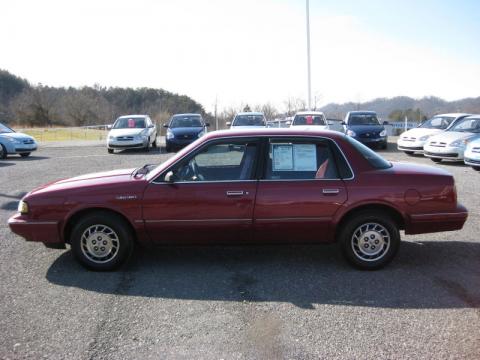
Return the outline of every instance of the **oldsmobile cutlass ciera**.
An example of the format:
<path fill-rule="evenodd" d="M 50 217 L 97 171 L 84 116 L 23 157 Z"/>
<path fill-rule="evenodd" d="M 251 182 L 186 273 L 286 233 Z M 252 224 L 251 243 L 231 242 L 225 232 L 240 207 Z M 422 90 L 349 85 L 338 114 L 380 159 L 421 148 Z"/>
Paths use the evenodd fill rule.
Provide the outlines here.
<path fill-rule="evenodd" d="M 400 246 L 400 229 L 408 235 L 461 229 L 467 218 L 467 209 L 458 203 L 453 176 L 442 169 L 405 163 L 390 163 L 361 143 L 342 133 L 312 129 L 256 129 L 208 133 L 159 166 L 148 165 L 138 168 L 91 174 L 54 182 L 34 189 L 19 202 L 18 212 L 7 221 L 12 231 L 30 241 L 43 242 L 47 247 L 62 248 L 69 244 L 75 257 L 87 268 L 95 270 L 111 270 L 124 263 L 136 243 L 169 244 L 228 244 L 293 243 L 298 244 L 339 242 L 348 262 L 361 269 L 377 269 L 391 261 Z"/>

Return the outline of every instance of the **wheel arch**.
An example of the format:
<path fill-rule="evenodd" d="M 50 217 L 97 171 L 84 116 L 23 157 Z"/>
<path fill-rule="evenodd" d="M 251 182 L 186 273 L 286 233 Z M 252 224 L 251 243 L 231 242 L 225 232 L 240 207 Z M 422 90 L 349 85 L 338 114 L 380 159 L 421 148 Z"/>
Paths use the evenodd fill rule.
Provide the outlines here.
<path fill-rule="evenodd" d="M 406 226 L 406 221 L 404 216 L 399 210 L 392 206 L 386 204 L 380 203 L 366 203 L 368 204 L 363 204 L 350 209 L 341 216 L 335 227 L 335 232 L 334 236 L 335 240 L 338 240 L 338 236 L 344 224 L 357 214 L 362 212 L 371 211 L 377 211 L 388 215 L 397 225 L 399 230 L 404 230 Z"/>
<path fill-rule="evenodd" d="M 89 207 L 80 209 L 70 215 L 66 221 L 62 231 L 63 239 L 66 244 L 70 243 L 70 237 L 73 229 L 77 221 L 83 217 L 89 214 L 97 212 L 113 214 L 113 215 L 118 216 L 123 219 L 125 223 L 128 227 L 132 235 L 135 242 L 137 242 L 137 235 L 134 227 L 131 221 L 125 215 L 118 211 L 109 208 L 97 207 Z"/>

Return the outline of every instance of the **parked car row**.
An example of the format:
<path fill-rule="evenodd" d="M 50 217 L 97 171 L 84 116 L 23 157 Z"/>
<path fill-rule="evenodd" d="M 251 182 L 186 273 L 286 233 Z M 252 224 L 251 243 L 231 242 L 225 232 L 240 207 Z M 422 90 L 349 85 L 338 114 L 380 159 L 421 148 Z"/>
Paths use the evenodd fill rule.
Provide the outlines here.
<path fill-rule="evenodd" d="M 437 115 L 421 124 L 417 128 L 404 132 L 400 137 L 397 143 L 398 149 L 405 152 L 408 156 L 417 152 L 422 153 L 433 161 L 438 163 L 443 160 L 454 161 L 462 161 L 471 166 L 476 170 L 480 171 L 480 115 L 473 115 L 462 113 L 454 113 L 450 114 L 443 114 Z"/>

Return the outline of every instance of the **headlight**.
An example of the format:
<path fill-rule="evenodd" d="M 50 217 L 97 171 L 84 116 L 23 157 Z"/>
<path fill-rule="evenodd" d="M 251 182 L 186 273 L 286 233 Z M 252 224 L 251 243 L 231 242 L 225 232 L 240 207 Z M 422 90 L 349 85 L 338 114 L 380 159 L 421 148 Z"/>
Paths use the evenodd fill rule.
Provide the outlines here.
<path fill-rule="evenodd" d="M 109 138 L 108 136 L 109 140 L 113 140 L 116 138 L 113 136 L 109 136 Z"/>
<path fill-rule="evenodd" d="M 380 132 L 380 136 L 383 137 L 387 136 L 387 132 L 384 128 L 384 130 Z"/>
<path fill-rule="evenodd" d="M 18 144 L 21 143 L 20 141 L 14 138 L 8 137 L 7 138 L 9 142 L 10 140 L 10 142 Z"/>
<path fill-rule="evenodd" d="M 425 141 L 431 136 L 428 135 L 426 135 L 421 137 L 417 140 L 421 141 Z"/>
<path fill-rule="evenodd" d="M 20 200 L 18 204 L 18 209 L 16 210 L 22 214 L 27 214 L 29 212 L 29 208 L 27 203 L 25 201 L 21 200 Z"/>
<path fill-rule="evenodd" d="M 469 140 L 467 139 L 460 139 L 455 141 L 450 144 L 451 147 L 460 147 L 458 148 L 464 147 L 468 144 Z"/>
<path fill-rule="evenodd" d="M 198 138 L 203 137 L 201 136 L 205 135 L 205 131 L 203 129 L 202 131 L 198 133 Z"/>
<path fill-rule="evenodd" d="M 174 138 L 174 136 L 173 132 L 169 129 L 167 129 L 166 138 L 169 139 L 169 140 Z"/>
<path fill-rule="evenodd" d="M 349 136 L 355 137 L 356 135 L 356 133 L 352 130 L 347 130 L 346 134 Z"/>

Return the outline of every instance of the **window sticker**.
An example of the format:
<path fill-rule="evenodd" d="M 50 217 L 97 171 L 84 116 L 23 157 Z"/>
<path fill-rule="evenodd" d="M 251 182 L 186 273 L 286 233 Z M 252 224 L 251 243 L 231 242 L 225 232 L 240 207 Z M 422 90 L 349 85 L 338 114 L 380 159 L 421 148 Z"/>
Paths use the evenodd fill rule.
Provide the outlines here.
<path fill-rule="evenodd" d="M 293 150 L 294 158 L 294 171 L 316 171 L 317 167 L 316 144 L 294 144 Z"/>
<path fill-rule="evenodd" d="M 294 170 L 293 155 L 293 146 L 290 144 L 272 144 L 272 154 L 273 158 L 272 161 L 273 171 L 290 171 Z"/>
<path fill-rule="evenodd" d="M 128 127 L 131 128 L 135 128 L 135 120 L 133 119 L 128 119 Z"/>
<path fill-rule="evenodd" d="M 313 118 L 312 116 L 308 116 L 307 115 L 306 120 L 307 125 L 312 125 L 313 123 Z"/>

